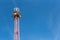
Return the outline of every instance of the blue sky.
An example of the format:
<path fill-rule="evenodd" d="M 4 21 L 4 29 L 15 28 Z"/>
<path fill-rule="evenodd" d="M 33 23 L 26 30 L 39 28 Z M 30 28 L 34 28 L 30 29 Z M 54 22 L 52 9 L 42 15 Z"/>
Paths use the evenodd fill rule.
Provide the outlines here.
<path fill-rule="evenodd" d="M 21 36 L 21 40 L 60 40 L 60 0 L 15 0 L 15 3 L 14 1 L 14 0 L 0 0 L 0 40 L 13 40 L 13 36 L 14 24 L 13 26 L 14 22 L 13 17 L 12 17 L 14 6 L 15 8 L 15 4 L 20 8 L 20 10 L 22 18 L 20 20 L 20 26 Z"/>

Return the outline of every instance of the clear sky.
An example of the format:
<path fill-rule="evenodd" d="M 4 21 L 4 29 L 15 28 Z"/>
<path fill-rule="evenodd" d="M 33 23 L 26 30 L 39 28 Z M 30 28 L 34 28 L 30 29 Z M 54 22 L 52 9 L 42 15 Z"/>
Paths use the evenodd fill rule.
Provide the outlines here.
<path fill-rule="evenodd" d="M 13 33 L 14 27 L 13 23 L 14 25 L 14 20 L 12 14 L 13 14 L 13 10 L 15 6 L 15 3 L 20 9 L 20 10 L 22 17 L 20 20 L 20 26 L 21 36 L 21 40 L 60 40 L 60 0 L 14 0 L 16 1 L 12 0 L 0 0 L 0 40 L 13 40 Z"/>

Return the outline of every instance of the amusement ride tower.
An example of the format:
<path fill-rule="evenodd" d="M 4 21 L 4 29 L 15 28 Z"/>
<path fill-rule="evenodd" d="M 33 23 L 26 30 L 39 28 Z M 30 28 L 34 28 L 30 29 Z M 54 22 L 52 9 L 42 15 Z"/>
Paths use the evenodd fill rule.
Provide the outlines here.
<path fill-rule="evenodd" d="M 13 16 L 14 20 L 14 40 L 20 40 L 20 30 L 19 21 L 21 17 L 19 10 L 19 8 L 15 7 L 17 8 L 14 8 Z"/>

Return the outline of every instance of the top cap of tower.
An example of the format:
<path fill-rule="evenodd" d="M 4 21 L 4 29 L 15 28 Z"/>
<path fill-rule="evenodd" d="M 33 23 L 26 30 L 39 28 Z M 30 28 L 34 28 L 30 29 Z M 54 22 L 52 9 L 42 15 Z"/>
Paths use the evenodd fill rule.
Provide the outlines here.
<path fill-rule="evenodd" d="M 19 8 L 17 7 L 15 7 L 14 10 L 15 11 L 19 12 Z"/>
<path fill-rule="evenodd" d="M 17 17 L 19 17 L 20 19 L 21 15 L 19 11 L 19 9 L 20 8 L 16 7 L 15 6 L 13 14 L 14 18 Z"/>

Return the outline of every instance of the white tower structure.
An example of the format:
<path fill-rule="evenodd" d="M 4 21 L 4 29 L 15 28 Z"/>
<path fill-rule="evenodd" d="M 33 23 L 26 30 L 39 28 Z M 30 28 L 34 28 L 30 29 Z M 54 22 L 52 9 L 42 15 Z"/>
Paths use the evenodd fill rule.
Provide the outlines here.
<path fill-rule="evenodd" d="M 13 16 L 14 18 L 14 40 L 20 40 L 20 30 L 19 27 L 20 29 L 19 22 L 19 21 L 21 17 L 19 10 L 19 8 L 15 7 L 17 8 L 14 8 Z"/>

